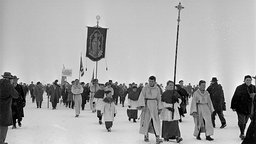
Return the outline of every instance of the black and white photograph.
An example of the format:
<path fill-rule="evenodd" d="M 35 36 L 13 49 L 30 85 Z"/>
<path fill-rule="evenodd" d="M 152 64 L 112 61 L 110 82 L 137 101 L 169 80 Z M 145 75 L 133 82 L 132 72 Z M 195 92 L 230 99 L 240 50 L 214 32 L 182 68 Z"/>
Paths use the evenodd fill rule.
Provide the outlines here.
<path fill-rule="evenodd" d="M 0 144 L 256 144 L 256 5 L 256 0 L 0 0 Z"/>

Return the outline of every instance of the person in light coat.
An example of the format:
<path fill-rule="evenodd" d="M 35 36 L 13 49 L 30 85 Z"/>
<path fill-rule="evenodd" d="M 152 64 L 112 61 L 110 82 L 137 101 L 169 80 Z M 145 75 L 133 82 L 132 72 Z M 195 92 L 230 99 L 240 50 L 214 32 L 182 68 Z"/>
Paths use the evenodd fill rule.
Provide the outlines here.
<path fill-rule="evenodd" d="M 156 77 L 154 76 L 150 76 L 148 82 L 149 80 L 149 84 L 144 87 L 143 88 L 140 94 L 138 101 L 138 109 L 143 111 L 141 113 L 140 128 L 139 133 L 144 135 L 144 141 L 148 142 L 149 140 L 148 133 L 152 133 L 155 134 L 156 139 L 156 143 L 158 144 L 164 141 L 159 137 L 160 135 L 160 121 L 159 114 L 160 114 L 163 107 L 161 100 L 161 95 L 160 90 L 156 83 Z"/>
<path fill-rule="evenodd" d="M 113 125 L 114 118 L 116 115 L 117 111 L 115 107 L 114 100 L 112 97 L 111 92 L 112 91 L 105 91 L 106 95 L 106 96 L 103 100 L 104 104 L 102 108 L 102 111 L 101 111 L 104 118 L 106 128 L 108 132 L 111 132 L 111 129 Z"/>
<path fill-rule="evenodd" d="M 74 85 L 72 85 L 71 92 L 72 92 L 74 96 L 75 110 L 75 117 L 78 117 L 79 116 L 81 107 L 82 99 L 81 93 L 83 92 L 83 88 L 80 84 L 78 79 L 76 79 L 74 83 Z"/>
<path fill-rule="evenodd" d="M 213 135 L 214 131 L 213 127 L 212 122 L 211 116 L 214 110 L 213 106 L 211 101 L 209 92 L 205 90 L 206 86 L 206 82 L 204 80 L 200 80 L 199 84 L 199 88 L 198 90 L 194 92 L 191 104 L 190 112 L 190 116 L 191 114 L 193 116 L 195 125 L 194 134 L 198 140 L 201 140 L 200 135 L 201 132 L 205 132 L 206 134 L 206 140 L 211 141 L 214 139 L 210 136 Z"/>
<path fill-rule="evenodd" d="M 41 108 L 42 103 L 43 99 L 43 95 L 44 91 L 42 84 L 39 82 L 38 81 L 34 89 L 34 93 L 36 101 L 37 108 Z"/>
<path fill-rule="evenodd" d="M 162 137 L 163 137 L 165 141 L 169 141 L 169 139 L 176 139 L 177 144 L 178 143 L 182 141 L 181 135 L 179 127 L 179 121 L 180 117 L 179 108 L 182 101 L 181 102 L 181 97 L 177 91 L 175 90 L 174 89 L 174 82 L 168 80 L 165 92 L 162 95 L 161 99 L 164 107 L 160 115 L 160 119 L 162 119 Z"/>

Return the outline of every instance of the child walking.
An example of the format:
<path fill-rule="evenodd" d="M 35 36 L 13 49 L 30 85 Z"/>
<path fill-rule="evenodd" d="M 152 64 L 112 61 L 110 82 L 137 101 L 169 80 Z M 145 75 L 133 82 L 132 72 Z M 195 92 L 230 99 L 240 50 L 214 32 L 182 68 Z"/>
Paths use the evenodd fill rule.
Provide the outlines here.
<path fill-rule="evenodd" d="M 106 95 L 107 96 L 103 99 L 104 105 L 103 103 L 102 111 L 101 111 L 104 118 L 106 128 L 108 132 L 111 132 L 111 128 L 113 124 L 114 118 L 116 115 L 116 110 L 114 102 L 114 98 L 113 100 L 111 91 L 105 91 Z"/>

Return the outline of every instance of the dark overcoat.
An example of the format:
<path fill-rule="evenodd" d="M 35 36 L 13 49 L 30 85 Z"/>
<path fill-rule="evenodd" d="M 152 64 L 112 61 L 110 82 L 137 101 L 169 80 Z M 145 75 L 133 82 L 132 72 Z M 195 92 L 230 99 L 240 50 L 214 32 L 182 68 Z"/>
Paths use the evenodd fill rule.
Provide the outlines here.
<path fill-rule="evenodd" d="M 207 90 L 210 94 L 210 97 L 215 111 L 219 112 L 224 110 L 225 103 L 224 94 L 223 90 L 221 85 L 217 83 L 215 83 L 211 85 L 207 88 Z"/>
<path fill-rule="evenodd" d="M 238 86 L 236 89 L 231 101 L 231 109 L 233 109 L 237 111 L 239 113 L 247 115 L 250 115 L 251 111 L 252 103 L 252 99 L 250 98 L 250 94 L 248 94 L 256 91 L 256 89 L 254 85 L 249 85 L 248 87 L 245 83 L 243 84 Z"/>
<path fill-rule="evenodd" d="M 5 79 L 1 79 L 0 82 L 0 126 L 8 126 L 12 125 L 12 108 L 11 110 L 12 100 L 14 98 L 18 98 L 18 94 L 14 87 L 10 82 L 9 80 Z"/>

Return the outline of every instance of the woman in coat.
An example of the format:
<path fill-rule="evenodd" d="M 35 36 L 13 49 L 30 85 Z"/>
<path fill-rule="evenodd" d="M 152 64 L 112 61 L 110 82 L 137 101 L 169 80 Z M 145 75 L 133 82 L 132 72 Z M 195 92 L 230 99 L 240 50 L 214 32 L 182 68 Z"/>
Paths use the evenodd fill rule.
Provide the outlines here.
<path fill-rule="evenodd" d="M 199 83 L 199 89 L 193 94 L 192 103 L 191 101 L 190 116 L 191 114 L 194 118 L 195 125 L 194 134 L 198 140 L 201 140 L 200 135 L 200 133 L 205 131 L 206 135 L 206 140 L 212 141 L 214 139 L 209 136 L 213 135 L 213 127 L 211 117 L 212 113 L 214 110 L 210 97 L 210 94 L 205 90 L 206 84 L 206 82 L 202 80 Z"/>
<path fill-rule="evenodd" d="M 180 116 L 179 109 L 181 102 L 181 98 L 179 94 L 175 89 L 174 91 L 174 84 L 172 81 L 168 81 L 167 84 L 165 92 L 162 95 L 161 99 L 164 107 L 160 115 L 160 117 L 162 120 L 162 137 L 163 137 L 165 141 L 169 141 L 169 139 L 176 139 L 177 143 L 181 142 L 182 140 L 179 127 L 179 122 Z"/>
<path fill-rule="evenodd" d="M 113 125 L 114 117 L 115 117 L 117 112 L 115 107 L 114 100 L 112 97 L 111 92 L 112 91 L 105 91 L 106 95 L 106 96 L 103 100 L 104 104 L 102 108 L 102 111 L 101 111 L 104 118 L 106 128 L 108 132 L 111 132 L 111 129 Z"/>
<path fill-rule="evenodd" d="M 43 94 L 44 92 L 42 84 L 39 82 L 38 81 L 34 89 L 34 93 L 36 101 L 37 108 L 41 108 L 42 103 L 43 99 Z"/>
<path fill-rule="evenodd" d="M 74 83 L 74 81 L 70 82 L 73 84 L 71 86 L 68 82 L 66 86 L 66 87 L 68 95 L 67 98 L 67 105 L 68 107 L 73 109 L 74 108 L 74 104 L 73 95 L 71 91 L 71 88 Z"/>

